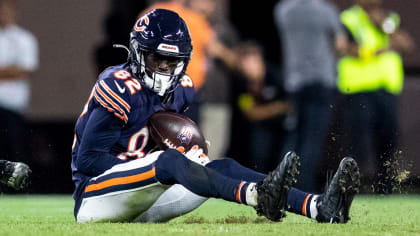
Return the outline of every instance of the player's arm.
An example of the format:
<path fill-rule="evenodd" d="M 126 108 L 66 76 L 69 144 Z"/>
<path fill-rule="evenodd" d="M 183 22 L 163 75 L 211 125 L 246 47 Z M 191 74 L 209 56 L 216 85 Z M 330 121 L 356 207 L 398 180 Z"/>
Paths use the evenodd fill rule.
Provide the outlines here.
<path fill-rule="evenodd" d="M 80 141 L 80 144 L 78 152 L 78 158 L 76 164 L 78 170 L 89 176 L 97 176 L 113 166 L 117 164 L 125 162 L 110 153 L 111 148 L 119 139 L 123 123 L 124 122 L 113 115 L 113 114 L 99 106 L 93 110 L 85 127 L 83 137 Z"/>
<path fill-rule="evenodd" d="M 231 49 L 227 47 L 221 42 L 214 37 L 211 41 L 210 39 L 208 46 L 207 51 L 210 56 L 217 59 L 221 60 L 229 69 L 233 70 L 237 70 L 238 68 L 237 61 L 238 63 L 238 57 L 234 50 Z"/>
<path fill-rule="evenodd" d="M 125 88 L 120 91 L 116 80 L 122 76 L 126 79 L 131 76 L 126 70 L 121 70 L 110 74 L 104 74 L 102 78 L 95 84 L 94 89 L 91 96 L 93 105 L 91 109 L 93 109 L 85 126 L 78 151 L 78 158 L 76 162 L 77 169 L 89 176 L 96 176 L 102 173 L 116 164 L 125 162 L 111 153 L 111 148 L 119 139 L 121 131 L 124 125 L 127 124 L 129 115 L 131 108 L 128 103 L 130 94 Z"/>
<path fill-rule="evenodd" d="M 269 119 L 273 118 L 277 116 L 286 114 L 289 108 L 289 104 L 287 102 L 281 101 L 272 101 L 272 102 L 265 104 L 253 104 L 249 106 L 250 105 L 240 105 L 241 108 L 246 117 L 251 121 L 257 121 Z"/>
<path fill-rule="evenodd" d="M 131 108 L 129 104 L 131 94 L 130 90 L 136 91 L 136 87 L 127 86 L 131 89 L 126 90 L 122 81 L 136 83 L 129 78 L 131 78 L 131 74 L 125 70 L 119 70 L 109 74 L 103 74 L 103 77 L 96 83 L 92 94 L 93 110 L 89 117 L 84 130 L 78 152 L 78 159 L 76 163 L 78 169 L 89 176 L 96 176 L 102 173 L 116 164 L 125 162 L 111 153 L 111 148 L 119 139 L 123 126 L 127 123 Z"/>
<path fill-rule="evenodd" d="M 33 71 L 23 69 L 18 67 L 12 66 L 10 67 L 0 67 L 0 80 L 8 80 L 21 79 L 29 76 L 32 72 Z"/>
<path fill-rule="evenodd" d="M 416 47 L 413 37 L 406 31 L 401 29 L 397 29 L 394 33 L 390 34 L 390 47 L 391 49 L 396 51 L 399 53 L 410 53 L 414 51 Z"/>

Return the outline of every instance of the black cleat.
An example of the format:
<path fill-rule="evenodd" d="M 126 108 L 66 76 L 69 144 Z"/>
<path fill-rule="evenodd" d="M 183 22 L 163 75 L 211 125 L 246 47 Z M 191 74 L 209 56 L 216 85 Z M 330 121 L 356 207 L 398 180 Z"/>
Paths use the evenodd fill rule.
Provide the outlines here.
<path fill-rule="evenodd" d="M 349 214 L 350 207 L 354 197 L 359 192 L 360 182 L 360 176 L 359 169 L 356 162 L 353 158 L 347 157 L 341 161 L 337 171 L 331 181 L 328 185 L 326 190 L 317 200 L 317 204 L 318 214 L 316 218 L 317 222 L 332 223 L 346 223 L 350 219 Z"/>
<path fill-rule="evenodd" d="M 16 162 L 6 161 L 4 165 L 4 169 L 0 171 L 2 172 L 2 176 L 0 179 L 0 182 L 6 185 L 15 189 L 16 190 L 21 190 L 25 188 L 29 185 L 29 177 L 32 171 L 30 170 L 29 166 L 21 162 Z"/>
<path fill-rule="evenodd" d="M 275 170 L 268 174 L 263 181 L 259 182 L 256 186 L 258 194 L 258 204 L 256 208 L 258 215 L 262 215 L 269 219 L 273 221 L 280 221 L 285 215 L 285 210 L 287 203 L 288 192 L 290 189 L 292 184 L 296 181 L 295 177 L 298 173 L 298 156 L 294 152 L 290 151 L 284 156 L 282 161 Z"/>

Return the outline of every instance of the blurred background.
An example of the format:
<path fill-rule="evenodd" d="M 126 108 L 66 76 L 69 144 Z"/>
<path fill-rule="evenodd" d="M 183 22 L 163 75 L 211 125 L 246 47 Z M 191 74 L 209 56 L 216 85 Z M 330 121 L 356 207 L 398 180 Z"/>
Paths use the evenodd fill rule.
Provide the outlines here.
<path fill-rule="evenodd" d="M 114 43 L 128 45 L 129 33 L 138 15 L 156 1 L 136 0 L 120 0 L 60 1 L 46 0 L 42 1 L 18 0 L 17 17 L 19 25 L 29 31 L 37 38 L 39 46 L 39 67 L 30 77 L 31 96 L 28 110 L 25 112 L 24 151 L 17 157 L 8 156 L 3 159 L 25 161 L 33 170 L 33 178 L 29 193 L 71 193 L 73 189 L 70 166 L 74 125 L 87 99 L 99 73 L 108 66 L 126 62 L 125 50 L 111 48 Z M 262 54 L 267 82 L 256 82 L 251 79 L 244 79 L 247 75 L 246 68 L 256 66 L 261 60 L 245 62 L 242 69 L 233 69 L 222 59 L 215 56 L 206 61 L 206 79 L 199 91 L 198 106 L 198 122 L 206 137 L 211 141 L 210 157 L 230 156 L 248 167 L 266 172 L 279 161 L 293 119 L 289 112 L 293 102 L 289 101 L 283 85 L 284 56 L 283 37 L 276 27 L 273 9 L 281 1 L 275 0 L 256 1 L 246 0 L 214 0 L 212 12 L 206 13 L 205 0 L 198 3 L 195 10 L 208 21 L 218 39 L 224 46 L 241 55 L 256 52 Z M 420 0 L 402 1 L 383 0 L 383 8 L 398 13 L 400 18 L 400 27 L 410 34 L 413 46 L 408 53 L 402 54 L 404 70 L 404 87 L 397 101 L 398 130 L 395 134 L 398 138 L 398 144 L 394 152 L 397 168 L 398 181 L 397 192 L 419 192 L 420 188 L 420 144 L 420 119 L 418 115 L 420 108 L 420 33 L 418 29 Z M 341 158 L 352 153 L 345 150 L 350 146 L 344 132 L 342 115 L 351 108 L 344 103 L 345 95 L 338 93 L 335 102 L 330 104 L 332 116 L 325 139 L 321 140 L 321 157 L 316 160 L 318 167 L 314 175 L 318 185 L 322 185 L 328 170 L 336 168 Z M 362 174 L 365 193 L 374 192 L 377 167 L 375 153 L 367 147 L 363 154 Z M 250 107 L 255 108 L 256 101 L 270 102 L 270 114 L 261 118 L 262 111 L 252 113 Z M 356 2 L 349 0 L 329 1 L 340 12 L 353 6 Z"/>

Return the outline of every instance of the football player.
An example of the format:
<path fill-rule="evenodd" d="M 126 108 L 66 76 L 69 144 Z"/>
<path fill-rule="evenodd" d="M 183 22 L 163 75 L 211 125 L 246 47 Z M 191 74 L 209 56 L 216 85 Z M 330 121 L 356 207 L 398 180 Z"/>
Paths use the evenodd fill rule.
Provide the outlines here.
<path fill-rule="evenodd" d="M 298 212 L 307 201 L 310 211 L 322 216 L 318 221 L 347 221 L 350 204 L 357 189 L 358 172 L 356 163 L 351 159 L 343 160 L 326 193 L 320 197 L 295 190 L 289 191 L 297 173 L 298 157 L 294 152 L 287 153 L 282 161 L 273 172 L 266 176 L 245 168 L 230 159 L 208 162 L 201 148 L 196 146 L 184 153 L 173 149 L 152 152 L 153 144 L 149 138 L 147 123 L 150 116 L 156 112 L 168 110 L 183 113 L 195 95 L 192 81 L 185 73 L 192 51 L 191 39 L 185 22 L 174 12 L 161 9 L 155 9 L 148 12 L 136 22 L 130 35 L 129 56 L 127 63 L 110 67 L 100 74 L 82 113 L 76 123 L 72 154 L 72 172 L 75 189 L 73 196 L 75 200 L 74 214 L 78 222 L 99 221 L 120 222 L 145 221 L 150 222 L 165 221 L 188 212 L 198 207 L 209 197 L 219 198 L 255 207 L 258 213 L 274 221 L 278 221 L 285 216 L 284 212 L 287 204 L 291 205 Z M 152 216 L 160 208 L 164 211 Z"/>
<path fill-rule="evenodd" d="M 13 162 L 6 160 L 0 160 L 0 183 L 1 183 L 10 187 L 16 190 L 22 190 L 26 188 L 28 186 L 29 182 L 29 178 L 32 171 L 31 170 L 27 164 L 20 162 Z"/>

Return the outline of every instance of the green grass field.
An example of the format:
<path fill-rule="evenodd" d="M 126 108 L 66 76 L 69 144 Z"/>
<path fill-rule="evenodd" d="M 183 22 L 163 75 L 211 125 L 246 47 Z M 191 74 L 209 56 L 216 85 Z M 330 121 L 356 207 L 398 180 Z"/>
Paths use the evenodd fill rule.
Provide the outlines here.
<path fill-rule="evenodd" d="M 244 235 L 420 235 L 420 195 L 370 196 L 358 196 L 353 203 L 351 214 L 352 219 L 347 225 L 329 224 L 319 224 L 309 219 L 289 213 L 282 223 L 271 223 L 261 217 L 256 216 L 252 208 L 218 200 L 210 200 L 194 212 L 164 224 L 140 224 L 136 223 L 118 224 L 105 223 L 95 224 L 79 224 L 74 221 L 73 214 L 73 202 L 70 196 L 30 195 L 20 195 L 16 196 L 0 195 L 0 235 L 119 235 L 165 235 Z"/>

